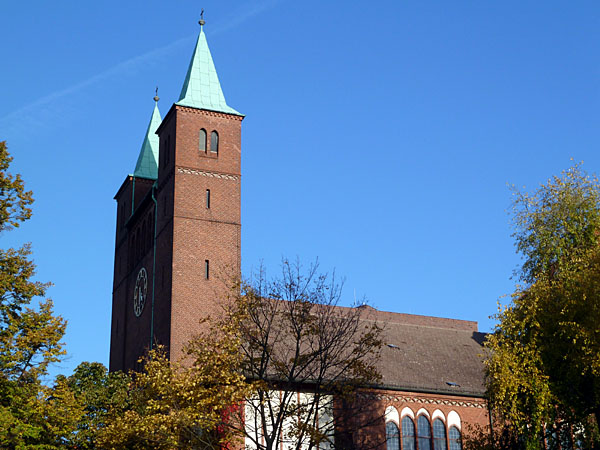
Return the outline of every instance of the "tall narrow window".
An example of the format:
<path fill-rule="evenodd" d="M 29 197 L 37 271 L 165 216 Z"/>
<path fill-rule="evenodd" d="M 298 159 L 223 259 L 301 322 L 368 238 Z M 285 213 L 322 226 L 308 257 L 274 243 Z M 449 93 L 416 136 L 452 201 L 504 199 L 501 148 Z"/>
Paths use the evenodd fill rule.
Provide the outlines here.
<path fill-rule="evenodd" d="M 445 425 L 443 421 L 439 419 L 435 419 L 433 423 L 433 436 L 434 450 L 447 450 L 446 439 L 446 429 Z"/>
<path fill-rule="evenodd" d="M 147 221 L 144 221 L 141 230 L 142 230 L 141 235 L 141 239 L 140 252 L 142 256 L 145 255 L 147 248 L 147 243 L 146 239 L 147 233 Z"/>
<path fill-rule="evenodd" d="M 210 189 L 206 189 L 206 208 L 209 209 L 210 209 L 210 200 L 211 202 L 210 193 Z"/>
<path fill-rule="evenodd" d="M 462 450 L 461 438 L 461 434 L 457 427 L 453 426 L 449 428 L 449 449 L 452 450 Z"/>
<path fill-rule="evenodd" d="M 415 428 L 413 420 L 408 416 L 404 416 L 402 419 L 402 450 L 416 450 L 415 433 Z"/>
<path fill-rule="evenodd" d="M 211 136 L 211 141 L 210 146 L 211 152 L 217 154 L 219 149 L 219 136 L 217 132 L 216 131 L 212 131 Z"/>
<path fill-rule="evenodd" d="M 431 430 L 429 421 L 427 417 L 423 415 L 420 415 L 417 422 L 418 434 L 418 442 L 419 450 L 431 450 Z"/>
<path fill-rule="evenodd" d="M 136 264 L 139 260 L 140 258 L 140 235 L 139 228 L 137 229 L 135 233 L 135 251 L 134 249 L 135 260 Z"/>
<path fill-rule="evenodd" d="M 201 129 L 199 133 L 199 151 L 204 152 L 206 152 L 207 147 L 206 142 L 207 136 L 206 131 L 205 129 Z"/>
<path fill-rule="evenodd" d="M 205 260 L 205 279 L 209 280 L 209 260 Z"/>
<path fill-rule="evenodd" d="M 390 421 L 386 423 L 386 444 L 387 450 L 400 450 L 399 431 L 397 425 L 393 422 Z"/>
<path fill-rule="evenodd" d="M 170 135 L 168 135 L 165 141 L 165 143 L 163 151 L 163 167 L 167 166 L 169 162 L 170 146 L 171 141 L 170 139 Z"/>
<path fill-rule="evenodd" d="M 129 244 L 128 259 L 128 268 L 131 269 L 133 265 L 134 255 L 134 250 L 135 234 L 132 234 L 130 238 Z"/>

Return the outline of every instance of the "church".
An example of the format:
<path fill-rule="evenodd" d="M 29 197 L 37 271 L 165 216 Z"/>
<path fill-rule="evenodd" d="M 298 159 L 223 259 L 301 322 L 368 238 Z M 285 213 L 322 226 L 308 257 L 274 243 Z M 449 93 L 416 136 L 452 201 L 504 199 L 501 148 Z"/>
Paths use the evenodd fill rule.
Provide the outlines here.
<path fill-rule="evenodd" d="M 226 267 L 239 275 L 241 268 L 241 128 L 244 115 L 229 106 L 223 93 L 201 21 L 201 27 L 179 98 L 161 119 L 157 98 L 133 173 L 126 176 L 115 196 L 117 211 L 110 352 L 110 371 L 136 369 L 138 358 L 156 343 L 166 346 L 173 361 L 181 356 L 183 346 L 197 330 L 200 319 L 219 311 L 216 301 L 220 287 L 215 275 L 217 269 Z M 482 354 L 484 334 L 479 333 L 476 322 L 372 310 L 372 315 L 386 327 L 380 363 L 381 383 L 361 392 L 363 399 L 380 409 L 382 419 L 374 432 L 381 436 L 381 449 L 455 450 L 462 448 L 462 437 L 472 426 L 487 427 L 489 422 L 488 406 L 484 397 Z"/>

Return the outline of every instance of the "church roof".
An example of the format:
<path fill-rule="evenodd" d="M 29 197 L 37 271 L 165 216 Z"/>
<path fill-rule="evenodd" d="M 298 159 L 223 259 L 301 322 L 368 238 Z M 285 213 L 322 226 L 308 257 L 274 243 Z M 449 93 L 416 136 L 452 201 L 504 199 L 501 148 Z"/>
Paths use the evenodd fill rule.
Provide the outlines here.
<path fill-rule="evenodd" d="M 476 322 L 471 321 L 380 311 L 366 305 L 362 320 L 367 323 L 374 321 L 383 327 L 383 346 L 377 368 L 382 376 L 380 388 L 402 391 L 442 394 L 483 398 L 485 394 L 483 357 L 486 334 L 478 331 Z"/>
<path fill-rule="evenodd" d="M 158 107 L 158 103 L 156 102 L 151 118 L 138 158 L 133 176 L 154 179 L 158 179 L 158 174 L 159 141 L 159 137 L 156 135 L 156 131 L 162 121 Z"/>
<path fill-rule="evenodd" d="M 386 317 L 376 317 L 377 322 L 384 321 L 384 344 L 378 365 L 382 378 L 381 383 L 387 388 L 406 391 L 428 392 L 481 397 L 485 394 L 483 356 L 484 351 L 483 344 L 486 334 L 477 331 L 477 326 L 469 327 L 473 322 L 400 314 L 384 313 Z"/>
<path fill-rule="evenodd" d="M 180 97 L 176 105 L 208 110 L 230 114 L 241 115 L 240 113 L 227 105 L 218 77 L 207 41 L 202 26 L 188 69 L 187 74 L 181 92 Z"/>
<path fill-rule="evenodd" d="M 477 322 L 472 321 L 381 311 L 366 305 L 357 307 L 362 310 L 359 320 L 363 325 L 358 328 L 369 329 L 373 322 L 382 328 L 383 345 L 375 366 L 382 377 L 377 383 L 367 387 L 394 391 L 480 398 L 485 398 L 483 353 L 485 349 L 483 345 L 487 335 L 478 331 Z M 285 353 L 296 344 L 296 338 L 285 333 L 275 333 L 279 347 L 273 351 Z M 343 317 L 353 308 L 341 306 L 332 307 Z"/>

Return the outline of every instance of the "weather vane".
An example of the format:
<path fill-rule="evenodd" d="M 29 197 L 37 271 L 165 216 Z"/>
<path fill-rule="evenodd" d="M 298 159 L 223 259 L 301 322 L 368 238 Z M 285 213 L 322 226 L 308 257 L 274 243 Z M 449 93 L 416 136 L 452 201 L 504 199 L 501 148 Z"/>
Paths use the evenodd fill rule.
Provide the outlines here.
<path fill-rule="evenodd" d="M 154 101 L 157 102 L 159 101 L 158 92 L 158 86 L 156 86 L 155 93 Z"/>
<path fill-rule="evenodd" d="M 202 27 L 205 23 L 203 16 L 204 16 L 204 9 L 201 9 L 201 11 L 199 23 Z"/>

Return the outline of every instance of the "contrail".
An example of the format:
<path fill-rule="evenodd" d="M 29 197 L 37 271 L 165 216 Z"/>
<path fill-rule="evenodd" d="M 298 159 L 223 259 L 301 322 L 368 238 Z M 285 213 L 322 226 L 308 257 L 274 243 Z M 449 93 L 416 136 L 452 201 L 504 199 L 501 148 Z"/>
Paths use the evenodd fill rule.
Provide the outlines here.
<path fill-rule="evenodd" d="M 55 105 L 59 100 L 85 90 L 87 88 L 109 78 L 121 76 L 125 73 L 136 73 L 144 67 L 194 39 L 196 35 L 190 35 L 166 45 L 139 55 L 117 64 L 91 77 L 66 88 L 53 92 L 15 110 L 0 118 L 0 128 L 4 134 L 9 130 L 21 129 L 31 133 L 31 129 L 39 129 L 43 124 L 47 126 L 52 117 L 62 116 L 66 105 Z M 262 12 L 271 8 L 283 0 L 268 0 L 245 9 L 239 10 L 228 20 L 211 27 L 211 35 L 215 35 L 236 27 Z"/>
<path fill-rule="evenodd" d="M 0 119 L 0 125 L 4 125 L 11 122 L 18 122 L 31 118 L 32 113 L 39 112 L 40 109 L 55 102 L 61 98 L 74 94 L 101 81 L 126 72 L 135 72 L 139 67 L 147 65 L 148 62 L 168 53 L 182 44 L 191 40 L 193 36 L 189 36 L 178 40 L 167 45 L 153 50 L 120 63 L 110 68 L 87 79 L 62 90 L 57 91 L 40 98 L 8 114 Z"/>

